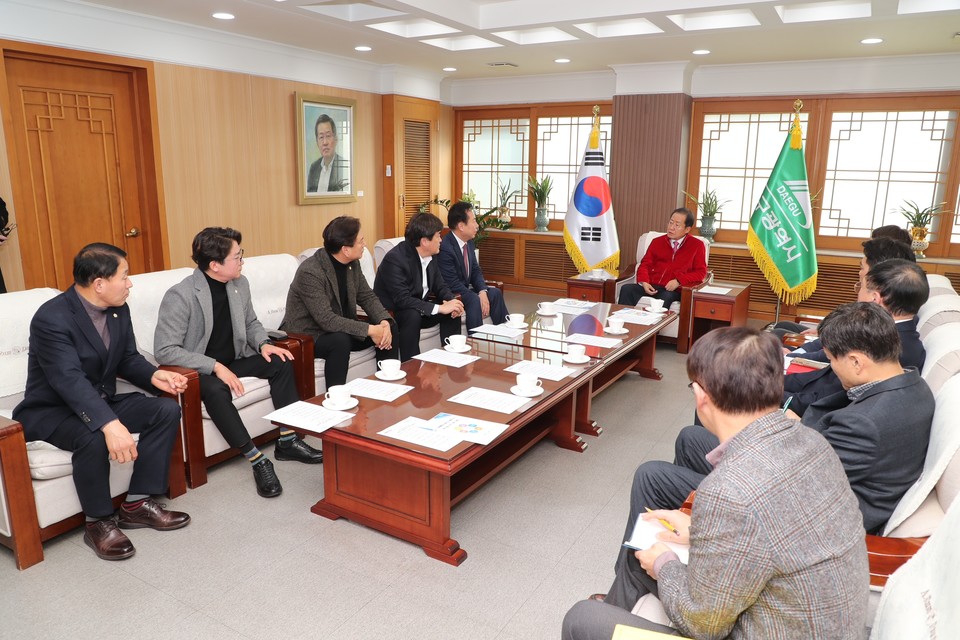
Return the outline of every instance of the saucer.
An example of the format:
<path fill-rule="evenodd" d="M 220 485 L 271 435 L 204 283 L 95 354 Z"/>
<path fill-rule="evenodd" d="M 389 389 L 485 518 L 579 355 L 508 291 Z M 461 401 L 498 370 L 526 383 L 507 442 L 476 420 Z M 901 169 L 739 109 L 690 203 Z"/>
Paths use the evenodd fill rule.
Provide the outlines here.
<path fill-rule="evenodd" d="M 396 375 L 391 375 L 386 372 L 382 370 L 377 370 L 374 375 L 379 379 L 385 381 L 396 381 L 405 378 L 406 374 L 403 370 L 398 371 Z"/>
<path fill-rule="evenodd" d="M 615 335 L 621 335 L 629 333 L 629 331 L 627 328 L 623 327 L 618 330 L 615 330 L 609 327 L 605 327 L 603 332 Z"/>
<path fill-rule="evenodd" d="M 516 385 L 510 388 L 510 392 L 515 395 L 520 397 L 531 398 L 536 397 L 540 395 L 544 392 L 543 388 L 539 386 L 535 387 L 535 390 L 525 390 L 520 388 L 520 387 Z"/>
<path fill-rule="evenodd" d="M 556 310 L 552 313 L 547 313 L 540 310 L 539 311 L 538 309 L 537 314 L 544 317 L 552 317 L 556 316 L 558 312 Z"/>
<path fill-rule="evenodd" d="M 665 314 L 667 311 L 667 309 L 663 307 L 656 309 L 649 307 L 641 309 L 648 313 L 658 315 Z"/>
<path fill-rule="evenodd" d="M 359 399 L 353 396 L 349 401 L 342 405 L 337 405 L 333 403 L 328 399 L 326 399 L 320 404 L 325 408 L 336 411 L 344 411 L 355 407 L 359 404 Z"/>
<path fill-rule="evenodd" d="M 472 349 L 469 345 L 465 345 L 461 348 L 457 348 L 453 346 L 448 344 L 443 347 L 446 351 L 453 353 L 464 353 L 468 352 Z"/>
<path fill-rule="evenodd" d="M 517 324 L 515 325 L 508 322 L 503 324 L 508 328 L 515 329 L 523 329 L 528 328 L 529 325 L 526 323 Z"/>
<path fill-rule="evenodd" d="M 568 354 L 564 354 L 562 358 L 563 361 L 568 363 L 575 364 L 584 364 L 590 361 L 590 357 L 585 354 L 579 357 L 574 357 Z"/>

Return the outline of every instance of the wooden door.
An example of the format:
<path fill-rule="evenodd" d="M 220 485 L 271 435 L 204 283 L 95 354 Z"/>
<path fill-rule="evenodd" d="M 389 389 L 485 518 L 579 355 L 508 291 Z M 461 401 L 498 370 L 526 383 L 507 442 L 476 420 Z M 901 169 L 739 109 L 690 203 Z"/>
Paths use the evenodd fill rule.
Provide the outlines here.
<path fill-rule="evenodd" d="M 153 166 L 147 157 L 141 136 L 151 128 L 142 118 L 144 97 L 136 79 L 137 69 L 85 60 L 74 60 L 6 50 L 4 57 L 12 129 L 8 134 L 11 159 L 17 171 L 17 205 L 26 287 L 51 286 L 63 289 L 72 284 L 72 260 L 79 249 L 91 242 L 108 242 L 126 250 L 132 274 L 163 267 L 158 251 L 160 226 L 155 189 L 146 188 L 146 165 Z"/>
<path fill-rule="evenodd" d="M 435 196 L 446 198 L 450 194 L 438 194 L 436 175 L 438 168 L 438 155 L 434 141 L 439 119 L 439 105 L 434 102 L 402 96 L 386 95 L 383 99 L 383 151 L 385 164 L 391 166 L 391 174 L 384 177 L 384 237 L 394 237 L 403 235 L 407 222 L 417 212 L 419 205 L 430 200 Z M 443 214 L 433 207 L 432 213 Z"/>

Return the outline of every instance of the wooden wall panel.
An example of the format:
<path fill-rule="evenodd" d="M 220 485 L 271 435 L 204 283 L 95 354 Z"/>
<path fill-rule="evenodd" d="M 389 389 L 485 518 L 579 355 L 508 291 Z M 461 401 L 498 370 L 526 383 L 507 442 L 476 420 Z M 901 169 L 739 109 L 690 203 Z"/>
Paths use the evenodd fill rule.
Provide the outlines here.
<path fill-rule="evenodd" d="M 681 190 L 686 171 L 687 134 L 692 104 L 692 97 L 682 94 L 659 94 L 655 95 L 629 95 L 615 96 L 613 106 L 614 120 L 610 183 L 621 249 L 621 269 L 634 262 L 637 238 L 650 229 L 665 230 L 669 212 L 682 204 Z"/>
<path fill-rule="evenodd" d="M 190 243 L 195 233 L 207 225 L 231 226 L 243 232 L 246 254 L 296 253 L 322 244 L 322 229 L 334 216 L 351 215 L 360 218 L 370 247 L 380 236 L 379 167 L 382 161 L 379 140 L 381 107 L 379 95 L 277 79 L 167 64 L 156 64 L 155 71 L 165 201 L 171 267 L 190 266 Z M 365 193 L 354 203 L 299 206 L 296 197 L 295 93 L 299 91 L 318 95 L 350 98 L 357 101 L 354 143 L 356 189 Z"/>

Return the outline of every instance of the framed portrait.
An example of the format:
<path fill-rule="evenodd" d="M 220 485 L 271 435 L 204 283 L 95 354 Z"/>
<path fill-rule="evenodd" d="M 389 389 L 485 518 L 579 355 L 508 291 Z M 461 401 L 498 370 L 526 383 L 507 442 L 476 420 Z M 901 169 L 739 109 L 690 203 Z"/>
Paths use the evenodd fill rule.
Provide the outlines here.
<path fill-rule="evenodd" d="M 299 205 L 352 202 L 357 200 L 354 179 L 353 137 L 355 122 L 356 100 L 303 94 L 297 92 L 296 97 L 297 118 L 298 186 L 298 201 Z"/>

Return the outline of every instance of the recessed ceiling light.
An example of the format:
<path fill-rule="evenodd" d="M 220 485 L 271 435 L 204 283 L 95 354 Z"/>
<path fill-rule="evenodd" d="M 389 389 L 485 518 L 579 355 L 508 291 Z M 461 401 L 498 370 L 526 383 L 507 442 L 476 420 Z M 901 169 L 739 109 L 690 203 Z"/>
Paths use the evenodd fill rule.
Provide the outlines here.
<path fill-rule="evenodd" d="M 444 67 L 442 70 L 446 72 L 454 72 L 458 70 L 456 67 Z"/>
<path fill-rule="evenodd" d="M 711 53 L 711 51 L 706 49 L 698 49 L 693 51 L 692 52 L 693 55 L 707 55 Z"/>
<path fill-rule="evenodd" d="M 217 12 L 212 14 L 215 19 L 224 20 L 232 20 L 236 17 L 233 14 L 225 12 Z"/>
<path fill-rule="evenodd" d="M 558 58 L 554 60 L 555 63 L 564 64 L 569 63 L 571 59 L 567 58 Z"/>
<path fill-rule="evenodd" d="M 362 52 L 368 52 L 373 50 L 370 46 L 360 45 L 362 46 L 357 46 L 355 47 L 355 51 Z"/>
<path fill-rule="evenodd" d="M 883 42 L 883 38 L 866 38 L 862 40 L 859 42 L 864 45 L 879 44 Z"/>

